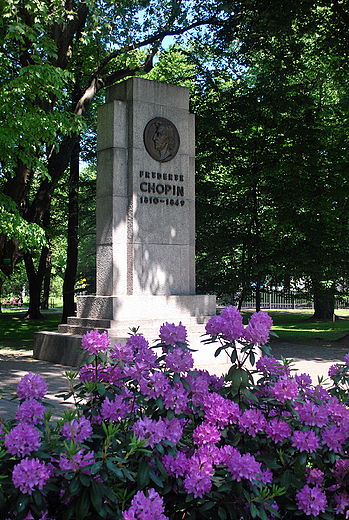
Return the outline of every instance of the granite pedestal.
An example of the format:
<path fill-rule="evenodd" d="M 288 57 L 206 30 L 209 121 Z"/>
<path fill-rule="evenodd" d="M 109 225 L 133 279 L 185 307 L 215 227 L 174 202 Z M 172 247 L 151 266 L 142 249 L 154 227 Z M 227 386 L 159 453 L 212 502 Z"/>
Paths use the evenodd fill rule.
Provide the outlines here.
<path fill-rule="evenodd" d="M 97 144 L 97 264 L 96 295 L 77 297 L 77 315 L 68 319 L 67 325 L 60 325 L 57 333 L 37 333 L 34 342 L 34 357 L 52 361 L 53 351 L 56 362 L 71 364 L 76 357 L 75 351 L 82 334 L 91 329 L 107 330 L 112 342 L 125 341 L 131 328 L 136 326 L 149 340 L 158 337 L 159 327 L 165 322 L 185 324 L 190 343 L 198 347 L 205 323 L 216 311 L 215 295 L 195 295 L 195 126 L 194 115 L 189 113 L 189 89 L 138 78 L 131 78 L 106 90 L 106 103 L 98 109 Z"/>

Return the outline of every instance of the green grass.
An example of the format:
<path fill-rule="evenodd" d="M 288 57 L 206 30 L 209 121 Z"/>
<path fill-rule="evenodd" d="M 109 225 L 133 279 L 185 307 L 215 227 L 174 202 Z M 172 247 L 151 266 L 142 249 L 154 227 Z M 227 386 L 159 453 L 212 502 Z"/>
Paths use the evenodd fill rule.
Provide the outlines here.
<path fill-rule="evenodd" d="M 336 311 L 337 320 L 333 324 L 333 321 L 323 322 L 315 322 L 308 319 L 314 314 L 312 310 L 307 311 L 303 310 L 301 311 L 293 310 L 287 311 L 281 310 L 277 311 L 272 310 L 267 312 L 273 318 L 273 325 L 272 329 L 278 336 L 278 341 L 284 341 L 316 345 L 328 343 L 342 337 L 349 332 L 349 311 Z M 247 323 L 247 319 L 252 313 L 243 312 L 244 322 Z"/>
<path fill-rule="evenodd" d="M 31 350 L 33 346 L 33 333 L 43 330 L 53 331 L 57 329 L 58 325 L 61 321 L 61 309 L 58 310 L 42 311 L 42 315 L 46 318 L 42 320 L 28 320 L 24 319 L 25 314 L 25 310 L 21 309 L 17 310 L 18 309 L 7 309 L 0 314 L 0 349 L 26 349 Z"/>
<path fill-rule="evenodd" d="M 288 311 L 280 310 L 267 311 L 273 320 L 273 326 L 272 330 L 278 335 L 278 340 L 302 344 L 316 345 L 323 344 L 327 344 L 349 333 L 349 311 L 336 311 L 336 314 L 339 318 L 334 325 L 332 321 L 326 322 L 314 322 L 309 320 L 313 313 L 311 310 L 307 311 L 303 310 L 292 310 Z M 24 319 L 25 309 L 7 308 L 0 315 L 0 349 L 24 349 L 31 350 L 33 343 L 33 333 L 41 330 L 56 331 L 61 320 L 61 308 L 57 308 L 53 310 L 43 311 L 44 320 L 33 321 Z M 244 322 L 247 325 L 248 319 L 252 312 L 243 312 Z"/>

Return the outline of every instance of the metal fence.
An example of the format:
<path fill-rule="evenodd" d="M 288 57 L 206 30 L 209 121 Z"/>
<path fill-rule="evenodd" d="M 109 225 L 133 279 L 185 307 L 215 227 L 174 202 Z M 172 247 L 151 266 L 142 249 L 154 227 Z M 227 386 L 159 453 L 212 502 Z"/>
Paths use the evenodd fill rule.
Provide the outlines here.
<path fill-rule="evenodd" d="M 272 291 L 270 292 L 261 292 L 260 297 L 260 305 L 261 309 L 313 309 L 313 303 L 308 299 L 292 293 L 287 293 L 279 291 Z M 242 308 L 256 308 L 256 300 L 254 296 L 252 296 L 247 300 L 242 303 Z"/>
<path fill-rule="evenodd" d="M 260 305 L 261 309 L 314 309 L 313 302 L 308 298 L 296 293 L 287 293 L 279 291 L 272 291 L 268 292 L 261 292 L 260 297 Z M 337 298 L 335 304 L 335 309 L 349 309 L 349 299 Z M 242 309 L 254 309 L 256 306 L 256 300 L 254 296 L 252 296 L 247 300 L 242 303 Z"/>

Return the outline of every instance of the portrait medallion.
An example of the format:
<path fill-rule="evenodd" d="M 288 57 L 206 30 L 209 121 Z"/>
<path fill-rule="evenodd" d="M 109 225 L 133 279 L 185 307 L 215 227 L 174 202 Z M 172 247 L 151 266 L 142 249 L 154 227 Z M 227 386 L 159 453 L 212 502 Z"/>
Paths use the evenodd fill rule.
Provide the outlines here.
<path fill-rule="evenodd" d="M 145 147 L 149 155 L 155 160 L 162 163 L 170 161 L 174 158 L 178 151 L 180 143 L 179 133 L 176 127 L 172 122 L 165 118 L 157 117 L 148 122 L 144 130 L 143 138 Z"/>

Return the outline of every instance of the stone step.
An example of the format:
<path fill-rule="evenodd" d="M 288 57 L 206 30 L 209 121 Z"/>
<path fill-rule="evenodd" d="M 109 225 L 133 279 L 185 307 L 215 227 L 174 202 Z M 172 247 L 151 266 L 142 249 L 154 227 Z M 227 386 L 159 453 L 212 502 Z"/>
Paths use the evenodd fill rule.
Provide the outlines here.
<path fill-rule="evenodd" d="M 88 327 L 91 329 L 99 329 L 104 328 L 105 330 L 110 328 L 110 320 L 106 319 L 90 318 L 81 318 L 77 317 L 73 316 L 75 317 L 68 317 L 67 320 L 67 325 L 79 326 L 84 327 Z"/>
<path fill-rule="evenodd" d="M 106 329 L 102 327 L 103 328 L 93 327 L 86 327 L 78 325 L 59 324 L 61 325 L 58 325 L 58 333 L 62 334 L 64 333 L 68 334 L 72 334 L 83 335 L 92 330 L 97 330 L 101 333 L 105 331 Z"/>

